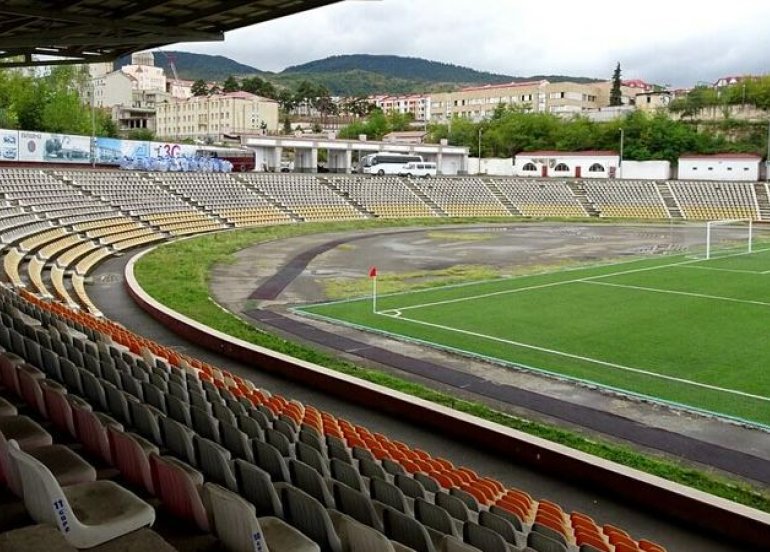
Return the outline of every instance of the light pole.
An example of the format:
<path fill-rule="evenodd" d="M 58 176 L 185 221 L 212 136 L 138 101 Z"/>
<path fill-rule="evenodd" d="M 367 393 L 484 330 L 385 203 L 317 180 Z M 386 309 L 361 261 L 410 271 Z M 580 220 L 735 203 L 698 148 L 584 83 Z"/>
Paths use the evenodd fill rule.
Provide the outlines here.
<path fill-rule="evenodd" d="M 95 79 L 91 79 L 91 152 L 92 168 L 95 168 L 96 162 L 96 155 L 97 151 L 95 133 L 96 129 L 95 118 Z"/>
<path fill-rule="evenodd" d="M 620 142 L 619 163 L 618 167 L 620 173 L 618 178 L 622 178 L 622 166 L 624 151 L 624 129 L 620 128 Z"/>
<path fill-rule="evenodd" d="M 482 174 L 481 166 L 482 144 L 482 128 L 480 127 L 478 131 L 478 174 Z"/>

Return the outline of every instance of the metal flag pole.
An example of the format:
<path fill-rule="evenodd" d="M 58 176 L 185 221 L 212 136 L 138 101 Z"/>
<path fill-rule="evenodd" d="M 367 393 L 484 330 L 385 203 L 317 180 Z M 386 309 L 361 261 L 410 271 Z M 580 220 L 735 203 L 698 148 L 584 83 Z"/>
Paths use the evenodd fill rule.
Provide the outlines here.
<path fill-rule="evenodd" d="M 377 312 L 377 268 L 374 266 L 372 266 L 369 271 L 369 276 L 372 281 L 372 311 L 375 315 Z"/>

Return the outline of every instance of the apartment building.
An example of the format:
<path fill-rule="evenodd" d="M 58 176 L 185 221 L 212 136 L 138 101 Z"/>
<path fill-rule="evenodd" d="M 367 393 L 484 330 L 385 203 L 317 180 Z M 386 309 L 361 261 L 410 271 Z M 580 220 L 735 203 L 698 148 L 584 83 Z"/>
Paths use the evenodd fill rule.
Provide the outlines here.
<path fill-rule="evenodd" d="M 455 92 L 432 95 L 430 104 L 431 112 L 431 120 L 444 121 L 454 116 L 480 120 L 491 116 L 497 107 L 502 104 L 517 107 L 529 112 L 578 113 L 585 110 L 600 107 L 601 91 L 596 85 L 567 82 L 552 83 L 544 80 L 467 87 Z"/>
<path fill-rule="evenodd" d="M 610 81 L 587 83 L 580 83 L 567 81 L 556 82 L 536 81 L 517 82 L 467 87 L 455 92 L 434 94 L 430 98 L 430 120 L 442 122 L 454 116 L 472 119 L 477 121 L 491 116 L 499 105 L 503 104 L 520 108 L 529 112 L 551 113 L 565 115 L 589 112 L 608 106 L 612 85 Z M 637 93 L 649 91 L 652 87 L 640 80 L 623 81 L 621 92 L 624 105 L 633 105 Z"/>
<path fill-rule="evenodd" d="M 156 105 L 156 135 L 162 138 L 180 140 L 188 138 L 201 140 L 210 139 L 220 141 L 226 135 L 266 132 L 276 132 L 279 127 L 278 102 L 242 91 L 229 93 L 194 97 L 187 99 L 172 99 Z"/>
<path fill-rule="evenodd" d="M 430 120 L 431 114 L 431 96 L 418 94 L 410 95 L 380 96 L 370 96 L 368 100 L 386 113 L 391 112 L 395 112 L 401 114 L 411 114 L 415 121 L 425 121 Z"/>

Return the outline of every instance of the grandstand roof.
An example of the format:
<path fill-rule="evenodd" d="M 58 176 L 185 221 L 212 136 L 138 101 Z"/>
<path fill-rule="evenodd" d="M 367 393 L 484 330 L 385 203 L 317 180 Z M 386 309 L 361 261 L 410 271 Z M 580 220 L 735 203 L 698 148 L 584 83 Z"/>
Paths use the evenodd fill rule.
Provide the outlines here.
<path fill-rule="evenodd" d="M 334 3 L 340 0 L 55 0 L 9 0 L 0 3 L 0 66 L 8 67 L 108 61 L 132 52 L 180 42 L 224 40 L 224 32 Z"/>

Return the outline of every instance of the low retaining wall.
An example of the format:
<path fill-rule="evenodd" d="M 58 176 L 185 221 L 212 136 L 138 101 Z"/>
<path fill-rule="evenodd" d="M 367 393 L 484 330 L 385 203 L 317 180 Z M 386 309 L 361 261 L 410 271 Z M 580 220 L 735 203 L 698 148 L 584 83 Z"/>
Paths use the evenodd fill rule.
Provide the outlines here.
<path fill-rule="evenodd" d="M 233 359 L 302 383 L 339 398 L 383 412 L 500 455 L 516 463 L 528 465 L 544 473 L 616 496 L 633 506 L 650 510 L 660 517 L 699 528 L 705 533 L 722 536 L 752 547 L 754 551 L 770 550 L 770 514 L 724 499 L 509 428 L 490 422 L 399 392 L 245 342 L 208 327 L 164 306 L 145 293 L 134 277 L 134 264 L 149 250 L 134 257 L 126 266 L 125 273 L 127 291 L 134 301 L 151 316 L 182 337 Z"/>

